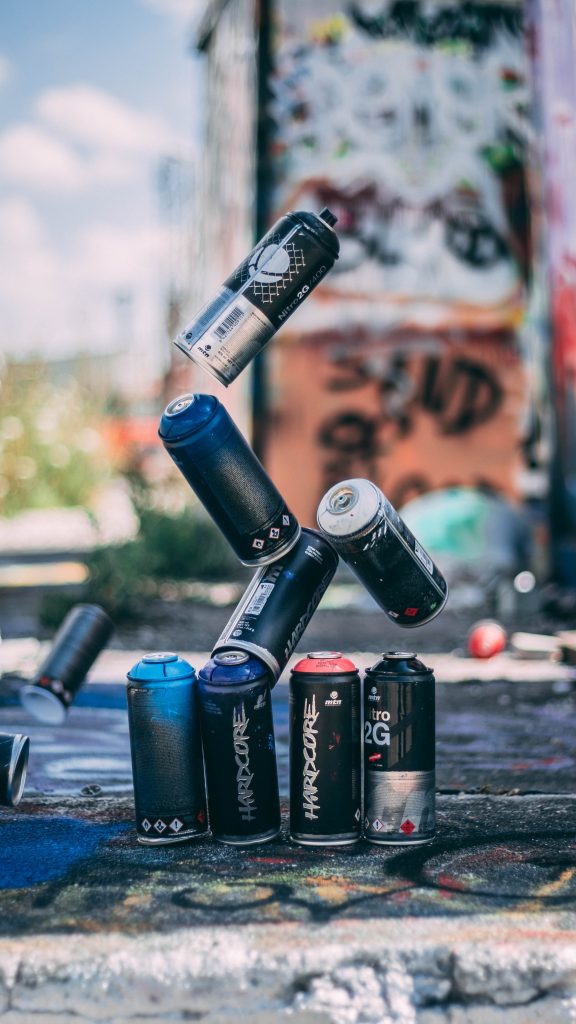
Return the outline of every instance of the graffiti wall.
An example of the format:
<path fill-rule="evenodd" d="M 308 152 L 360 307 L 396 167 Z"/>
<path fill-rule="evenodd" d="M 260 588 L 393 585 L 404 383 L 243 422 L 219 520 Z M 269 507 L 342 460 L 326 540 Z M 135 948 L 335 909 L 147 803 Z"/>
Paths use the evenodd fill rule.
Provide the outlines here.
<path fill-rule="evenodd" d="M 336 215 L 342 253 L 335 269 L 280 333 L 268 355 L 270 425 L 266 461 L 281 490 L 302 520 L 312 523 L 319 498 L 328 484 L 349 475 L 371 476 L 397 505 L 427 490 L 453 485 L 479 485 L 519 499 L 526 383 L 518 338 L 531 266 L 527 182 L 528 86 L 521 8 L 511 3 L 426 4 L 415 1 L 278 0 L 270 82 L 274 181 L 271 206 L 275 215 L 287 209 L 330 207 Z M 298 474 L 294 474 L 294 451 L 298 450 Z"/>

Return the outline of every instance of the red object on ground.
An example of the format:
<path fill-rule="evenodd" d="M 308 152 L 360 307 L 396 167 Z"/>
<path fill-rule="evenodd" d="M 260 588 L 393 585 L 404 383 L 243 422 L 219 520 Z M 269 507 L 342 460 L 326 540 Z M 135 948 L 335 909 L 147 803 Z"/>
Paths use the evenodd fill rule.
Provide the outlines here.
<path fill-rule="evenodd" d="M 506 647 L 507 637 L 505 630 L 498 622 L 490 620 L 482 620 L 474 625 L 468 635 L 467 645 L 469 654 L 476 658 L 489 658 L 503 651 Z"/>

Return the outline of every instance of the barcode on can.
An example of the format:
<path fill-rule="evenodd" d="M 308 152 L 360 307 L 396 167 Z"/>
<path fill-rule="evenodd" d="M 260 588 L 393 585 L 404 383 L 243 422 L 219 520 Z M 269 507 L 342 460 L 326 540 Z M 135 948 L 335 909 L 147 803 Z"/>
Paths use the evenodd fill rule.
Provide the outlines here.
<path fill-rule="evenodd" d="M 274 583 L 270 582 L 265 582 L 260 584 L 250 602 L 246 608 L 243 614 L 255 616 L 259 615 L 264 607 L 274 587 Z"/>
<path fill-rule="evenodd" d="M 425 550 L 421 547 L 419 543 L 415 540 L 414 546 L 415 554 L 426 568 L 432 576 L 434 567 L 432 561 Z"/>
<path fill-rule="evenodd" d="M 223 339 L 240 324 L 245 315 L 245 310 L 238 306 L 235 306 L 225 318 L 214 329 L 214 333 L 219 339 Z"/>

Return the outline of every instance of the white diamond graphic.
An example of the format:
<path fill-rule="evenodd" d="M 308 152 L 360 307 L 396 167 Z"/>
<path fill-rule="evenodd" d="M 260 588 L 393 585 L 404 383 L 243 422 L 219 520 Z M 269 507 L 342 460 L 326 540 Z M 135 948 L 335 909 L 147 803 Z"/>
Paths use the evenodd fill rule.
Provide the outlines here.
<path fill-rule="evenodd" d="M 280 529 L 278 528 L 271 528 L 269 533 L 269 537 L 272 539 L 278 539 L 280 535 Z"/>
<path fill-rule="evenodd" d="M 183 826 L 183 822 L 176 818 L 170 823 L 170 829 L 175 832 L 179 832 Z"/>
<path fill-rule="evenodd" d="M 354 816 L 356 821 L 359 822 L 361 816 L 360 809 L 358 808 Z"/>
<path fill-rule="evenodd" d="M 287 515 L 283 515 L 282 518 L 282 523 L 285 527 L 286 526 L 290 524 L 290 517 Z"/>
<path fill-rule="evenodd" d="M 145 818 L 142 822 L 141 825 L 147 833 L 152 826 L 149 820 Z"/>
<path fill-rule="evenodd" d="M 264 540 L 259 538 L 255 538 L 253 542 L 252 547 L 256 549 L 261 550 L 264 546 Z"/>
<path fill-rule="evenodd" d="M 154 824 L 154 828 L 158 833 L 162 833 L 165 829 L 167 827 L 165 822 L 161 819 L 158 819 Z"/>
<path fill-rule="evenodd" d="M 383 827 L 383 825 L 380 819 L 375 819 L 372 823 L 372 829 L 377 832 L 379 832 Z"/>
<path fill-rule="evenodd" d="M 364 820 L 364 825 L 366 829 L 369 829 L 370 825 L 370 822 L 367 816 Z"/>

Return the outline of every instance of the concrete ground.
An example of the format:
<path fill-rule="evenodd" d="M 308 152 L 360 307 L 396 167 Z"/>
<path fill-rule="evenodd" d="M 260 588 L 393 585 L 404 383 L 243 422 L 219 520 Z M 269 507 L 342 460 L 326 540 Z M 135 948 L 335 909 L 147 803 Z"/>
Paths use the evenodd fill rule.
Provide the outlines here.
<path fill-rule="evenodd" d="M 439 652 L 419 657 L 435 669 L 437 680 L 438 833 L 435 843 L 418 849 L 386 849 L 363 843 L 338 849 L 297 848 L 287 837 L 287 674 L 273 692 L 284 819 L 283 835 L 273 843 L 244 850 L 225 847 L 208 838 L 161 849 L 141 847 L 135 841 L 124 686 L 125 673 L 143 652 L 112 650 L 101 656 L 63 727 L 36 724 L 19 706 L 17 678 L 0 680 L 0 732 L 24 732 L 32 737 L 30 767 L 24 799 L 17 809 L 0 809 L 0 1011 L 5 1024 L 100 1021 L 113 1022 L 187 1021 L 324 1024 L 546 1024 L 576 1021 L 576 670 L 547 659 L 521 660 L 507 653 L 484 663 Z M 199 668 L 208 655 L 191 652 L 185 656 Z M 374 662 L 374 654 L 357 654 L 361 666 Z"/>

